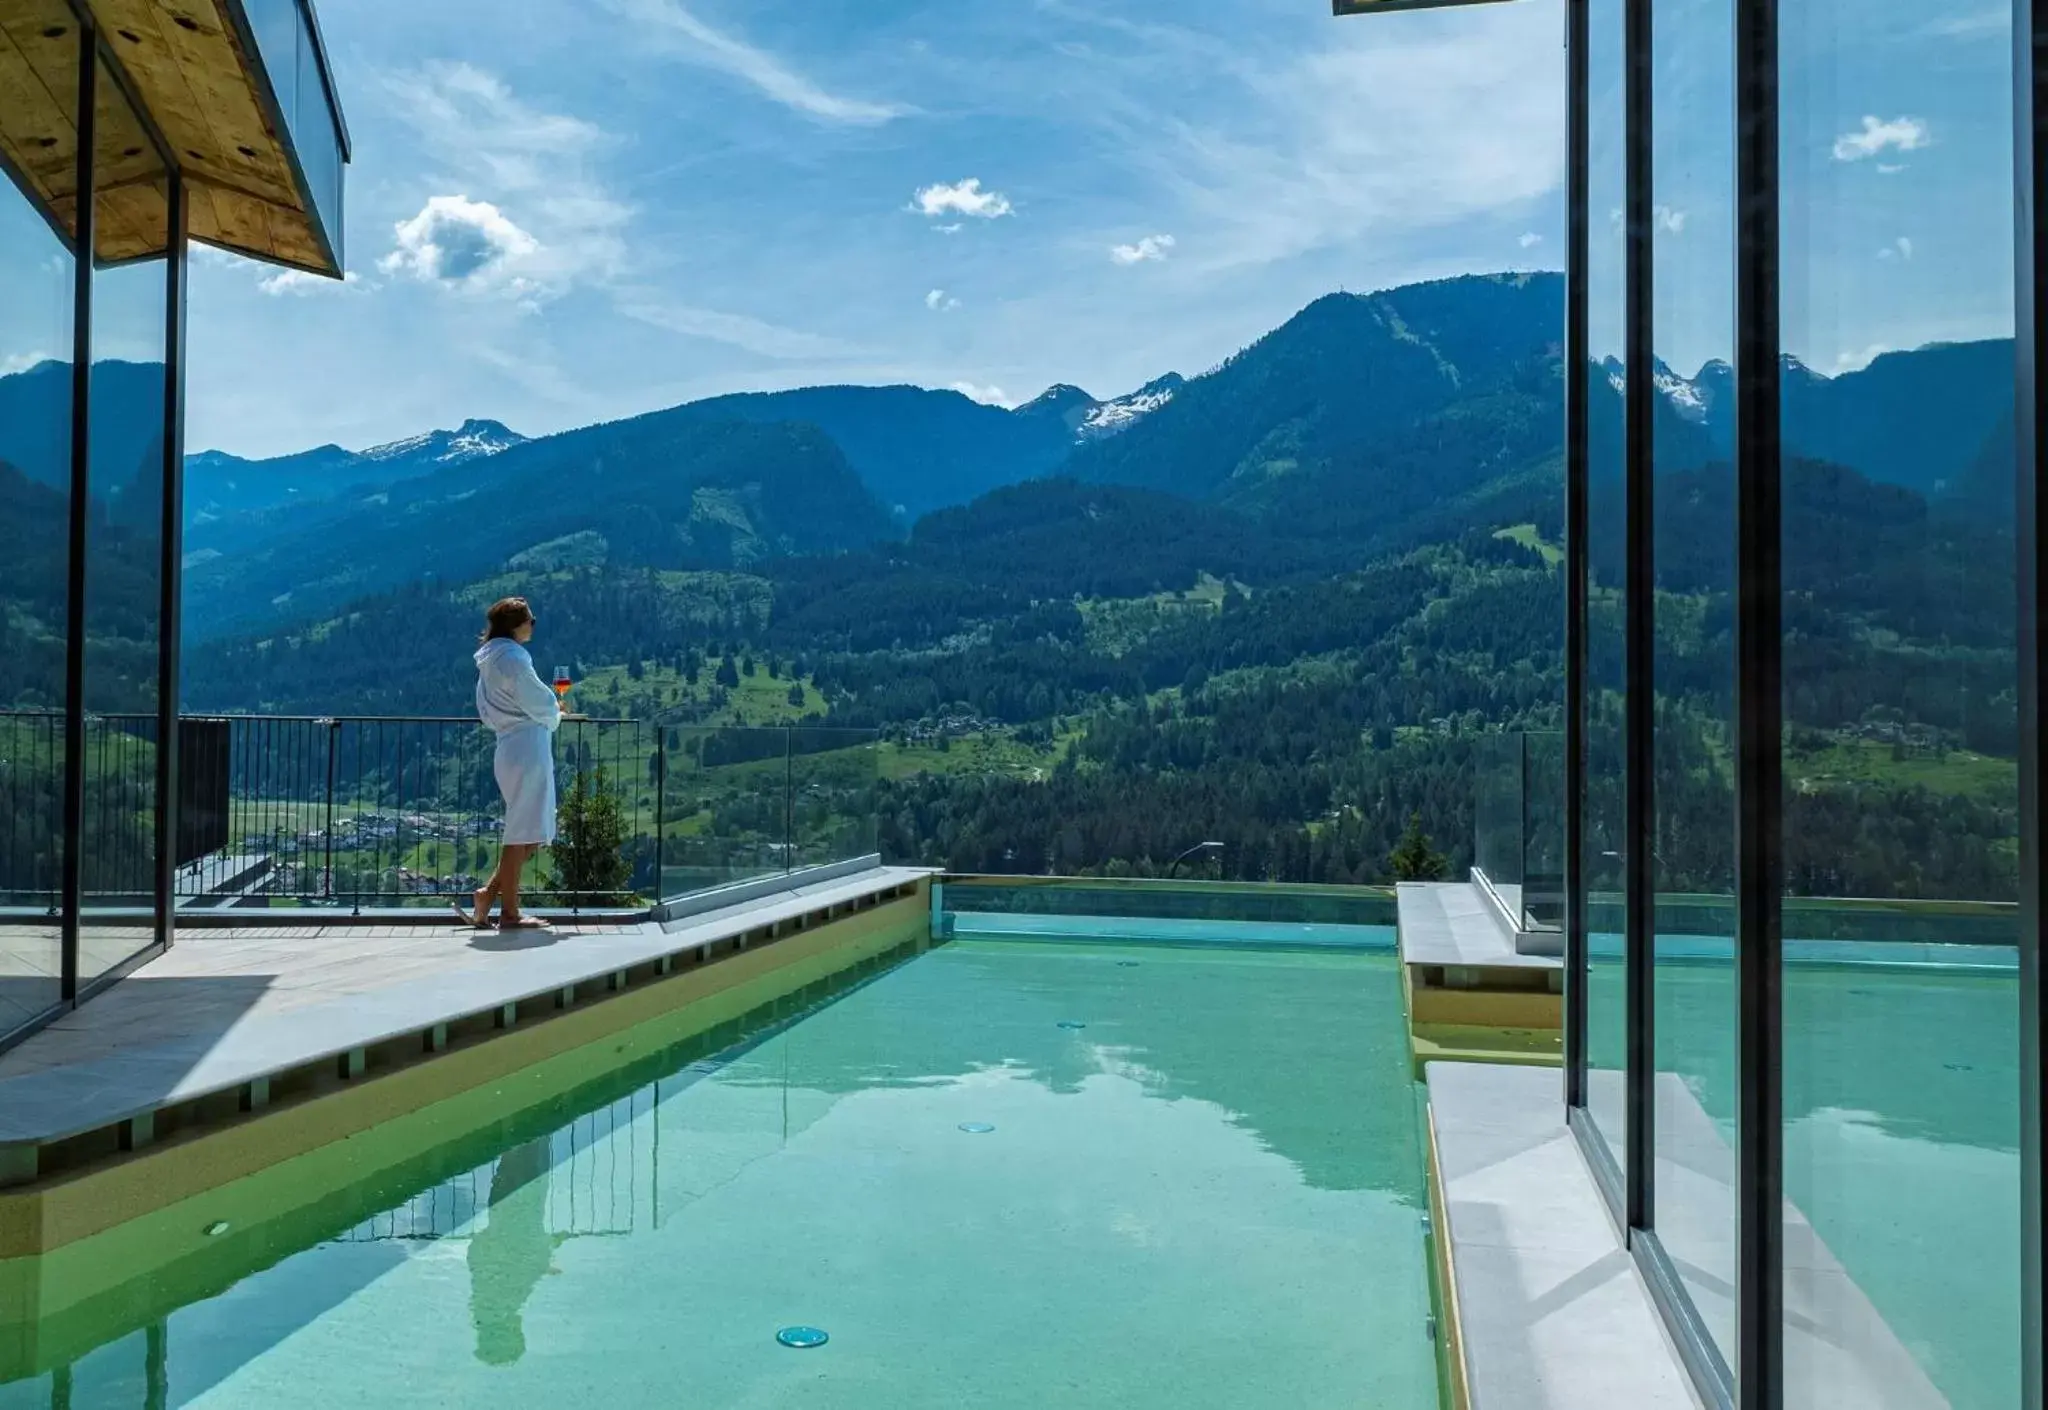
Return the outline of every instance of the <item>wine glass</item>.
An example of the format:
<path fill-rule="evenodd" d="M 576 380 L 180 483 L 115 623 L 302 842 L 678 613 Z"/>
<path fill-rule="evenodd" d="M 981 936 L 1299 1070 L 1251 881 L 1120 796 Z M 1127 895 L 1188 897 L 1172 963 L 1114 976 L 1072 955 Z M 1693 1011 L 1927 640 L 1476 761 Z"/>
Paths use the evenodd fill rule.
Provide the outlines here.
<path fill-rule="evenodd" d="M 567 666 L 558 666 L 554 672 L 553 687 L 559 703 L 565 704 L 571 688 L 571 675 Z"/>

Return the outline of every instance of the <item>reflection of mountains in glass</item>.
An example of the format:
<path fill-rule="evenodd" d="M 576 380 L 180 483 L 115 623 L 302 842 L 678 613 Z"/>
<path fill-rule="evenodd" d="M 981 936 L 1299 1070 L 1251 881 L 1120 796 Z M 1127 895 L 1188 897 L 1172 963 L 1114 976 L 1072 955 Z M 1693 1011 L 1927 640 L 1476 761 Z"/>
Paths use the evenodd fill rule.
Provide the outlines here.
<path fill-rule="evenodd" d="M 1783 1006 L 1786 1035 L 1784 1117 L 1788 1126 L 1821 1113 L 1848 1113 L 1897 1137 L 2011 1153 L 2018 1148 L 2018 986 L 2013 974 L 1981 976 L 1862 966 L 1787 966 Z M 1734 1027 L 1734 968 L 1728 961 L 1658 965 L 1658 1067 L 1682 1073 L 1703 1107 L 1728 1132 L 1735 1116 Z M 1619 1012 L 1621 979 L 1618 965 L 1594 968 L 1595 1011 Z M 1620 1068 L 1620 1032 L 1595 1028 L 1594 1066 Z"/>
<path fill-rule="evenodd" d="M 159 519 L 161 510 L 163 366 L 108 362 L 94 365 L 87 613 L 89 707 L 99 712 L 148 709 L 154 687 L 159 604 Z M 0 588 L 0 654 L 8 663 L 8 683 L 0 688 L 0 703 L 36 707 L 61 706 L 69 540 L 70 428 L 70 364 L 47 362 L 14 377 L 0 378 L 0 562 L 9 566 Z"/>

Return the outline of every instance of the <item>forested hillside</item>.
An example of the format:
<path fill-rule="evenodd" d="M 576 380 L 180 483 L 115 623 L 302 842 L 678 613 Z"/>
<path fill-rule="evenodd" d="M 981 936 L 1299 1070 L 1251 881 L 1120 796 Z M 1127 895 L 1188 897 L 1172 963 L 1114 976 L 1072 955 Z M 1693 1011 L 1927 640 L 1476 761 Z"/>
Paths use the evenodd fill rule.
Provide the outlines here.
<path fill-rule="evenodd" d="M 394 490 L 367 518 L 313 523 L 254 565 L 224 557 L 207 592 L 240 592 L 279 624 L 190 645 L 186 692 L 198 707 L 313 712 L 465 712 L 473 678 L 467 654 L 483 604 L 515 589 L 534 597 L 542 622 L 536 659 L 573 668 L 583 708 L 693 728 L 817 720 L 882 732 L 871 804 L 890 855 L 973 870 L 1154 871 L 1199 840 L 1226 844 L 1209 865 L 1230 876 L 1332 881 L 1386 879 L 1390 849 L 1414 812 L 1458 867 L 1470 861 L 1474 749 L 1489 733 L 1560 727 L 1563 643 L 1560 280 L 1516 275 L 1325 298 L 1213 371 L 1116 408 L 1065 386 L 1015 413 L 921 400 L 895 429 L 869 415 L 906 389 L 823 389 L 795 395 L 698 406 L 527 444 Z M 2014 813 L 2011 531 L 1972 499 L 2003 435 L 1971 383 L 1996 347 L 1900 354 L 1860 380 L 1807 377 L 1814 440 L 1841 455 L 1793 454 L 1785 468 L 1791 882 L 1816 894 L 2011 896 Z M 1733 506 L 1710 365 L 1693 381 L 1671 377 L 1657 403 L 1660 886 L 1711 891 L 1728 885 Z M 1619 501 L 1620 383 L 1595 368 L 1594 679 L 1619 684 Z M 957 493 L 961 444 L 908 433 L 939 418 L 993 427 L 985 493 L 896 526 L 882 508 L 874 463 L 940 496 Z M 1843 426 L 1857 407 L 1919 395 L 1950 397 L 1939 467 L 1914 443 Z M 1012 483 L 1018 419 L 1037 416 L 1067 440 L 1056 473 Z M 857 458 L 817 425 L 765 418 L 802 407 L 863 446 Z M 1619 699 L 1596 700 L 1596 730 L 1618 729 Z"/>

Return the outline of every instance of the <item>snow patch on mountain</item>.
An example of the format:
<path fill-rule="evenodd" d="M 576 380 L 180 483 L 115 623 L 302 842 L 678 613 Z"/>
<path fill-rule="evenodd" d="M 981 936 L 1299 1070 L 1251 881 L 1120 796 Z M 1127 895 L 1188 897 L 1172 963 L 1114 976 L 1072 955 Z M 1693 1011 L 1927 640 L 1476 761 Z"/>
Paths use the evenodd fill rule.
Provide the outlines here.
<path fill-rule="evenodd" d="M 495 421 L 471 418 L 454 431 L 437 430 L 371 447 L 359 453 L 358 460 L 385 462 L 403 459 L 445 464 L 457 464 L 497 454 L 527 439 Z"/>
<path fill-rule="evenodd" d="M 1178 373 L 1169 373 L 1134 392 L 1096 405 L 1085 415 L 1077 431 L 1077 439 L 1084 442 L 1105 439 L 1128 430 L 1140 420 L 1169 403 L 1186 383 Z"/>

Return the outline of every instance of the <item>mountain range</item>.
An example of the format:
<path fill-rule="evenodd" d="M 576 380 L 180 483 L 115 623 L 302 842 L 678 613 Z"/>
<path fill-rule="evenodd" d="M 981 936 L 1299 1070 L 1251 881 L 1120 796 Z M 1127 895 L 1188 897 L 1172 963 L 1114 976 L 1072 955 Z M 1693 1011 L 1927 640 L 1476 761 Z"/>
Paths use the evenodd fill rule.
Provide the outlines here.
<path fill-rule="evenodd" d="M 1167 375 L 1110 401 L 1064 383 L 1011 410 L 943 389 L 839 386 L 724 396 L 533 440 L 483 419 L 357 452 L 330 445 L 266 461 L 205 450 L 188 457 L 186 623 L 195 640 L 318 622 L 352 600 L 423 580 L 452 588 L 501 572 L 758 569 L 780 559 L 816 560 L 786 580 L 841 583 L 872 569 L 901 572 L 901 549 L 833 566 L 829 559 L 873 544 L 906 543 L 925 574 L 958 574 L 936 562 L 953 511 L 995 493 L 1014 541 L 996 553 L 1023 583 L 1031 552 L 1058 558 L 1052 542 L 1098 543 L 1106 564 L 1066 593 L 1131 579 L 1117 564 L 1158 562 L 1136 519 L 1146 516 L 1245 582 L 1332 571 L 1466 531 L 1473 522 L 1549 522 L 1558 499 L 1563 281 L 1552 274 L 1465 277 L 1368 294 L 1329 294 L 1202 376 Z M 1998 446 L 2010 444 L 2010 342 L 1974 342 L 1884 354 L 1862 370 L 1828 378 L 1788 358 L 1783 371 L 1789 456 L 1841 466 L 1939 502 L 2000 495 Z M 1732 436 L 1732 369 L 1712 361 L 1689 378 L 1657 364 L 1659 470 L 1676 475 L 1725 459 Z M 30 483 L 63 484 L 63 438 L 29 414 L 67 369 L 48 362 L 0 382 L 0 457 Z M 147 405 L 155 368 L 114 362 L 95 370 L 106 379 L 93 434 L 114 461 L 147 459 L 154 417 L 126 425 L 119 409 Z M 1617 467 L 1622 378 L 1614 366 L 1592 386 L 1596 472 Z M 1119 487 L 1155 496 L 1149 501 L 1091 499 L 1071 486 Z"/>
<path fill-rule="evenodd" d="M 185 494 L 188 528 L 209 524 L 231 515 L 326 499 L 368 486 L 386 485 L 498 453 L 528 439 L 495 421 L 470 419 L 454 430 L 437 430 L 353 452 L 331 443 L 283 457 L 250 460 L 212 449 L 187 455 Z"/>
<path fill-rule="evenodd" d="M 262 522 L 265 531 L 193 565 L 187 580 L 187 697 L 196 709 L 442 714 L 468 708 L 468 643 L 482 605 L 509 590 L 535 596 L 545 665 L 570 664 L 586 709 L 703 730 L 816 720 L 884 731 L 878 776 L 855 804 L 890 856 L 968 870 L 1163 869 L 1197 838 L 1222 840 L 1227 875 L 1280 880 L 1377 881 L 1405 821 L 1417 812 L 1457 866 L 1469 859 L 1476 740 L 1500 729 L 1557 729 L 1563 688 L 1561 279 L 1505 274 L 1322 298 L 1208 372 L 1105 401 L 1064 383 L 1012 411 L 922 389 L 837 387 L 717 399 L 530 441 L 317 501 L 226 514 L 203 532 Z M 1803 894 L 2011 897 L 2014 757 L 2010 344 L 1980 342 L 1902 351 L 1837 377 L 1785 364 L 1786 741 L 1801 782 L 1787 797 L 1788 883 Z M 1726 770 L 1735 511 L 1726 366 L 1657 370 L 1657 655 L 1661 861 L 1674 888 L 1722 890 L 1732 794 Z M 1596 375 L 1589 391 L 1595 494 L 1593 665 L 1600 680 L 1618 679 L 1622 386 Z M 669 802 L 714 838 L 743 833 L 745 807 L 669 793 Z"/>
<path fill-rule="evenodd" d="M 1934 498 L 1970 494 L 1970 469 L 2011 414 L 2014 346 L 2010 340 L 1981 340 L 1882 353 L 1863 368 L 1829 377 L 1788 355 L 1782 359 L 1780 379 L 1785 448 L 1790 455 L 1853 468 L 1876 482 L 1902 485 Z M 1725 361 L 1711 360 L 1689 379 L 1658 360 L 1653 371 L 1662 400 L 1676 415 L 1705 432 L 1705 442 L 1659 460 L 1661 469 L 1689 470 L 1701 454 L 1728 459 L 1734 441 L 1734 369 Z M 1621 363 L 1611 358 L 1604 365 L 1611 386 L 1618 392 L 1625 383 Z"/>

